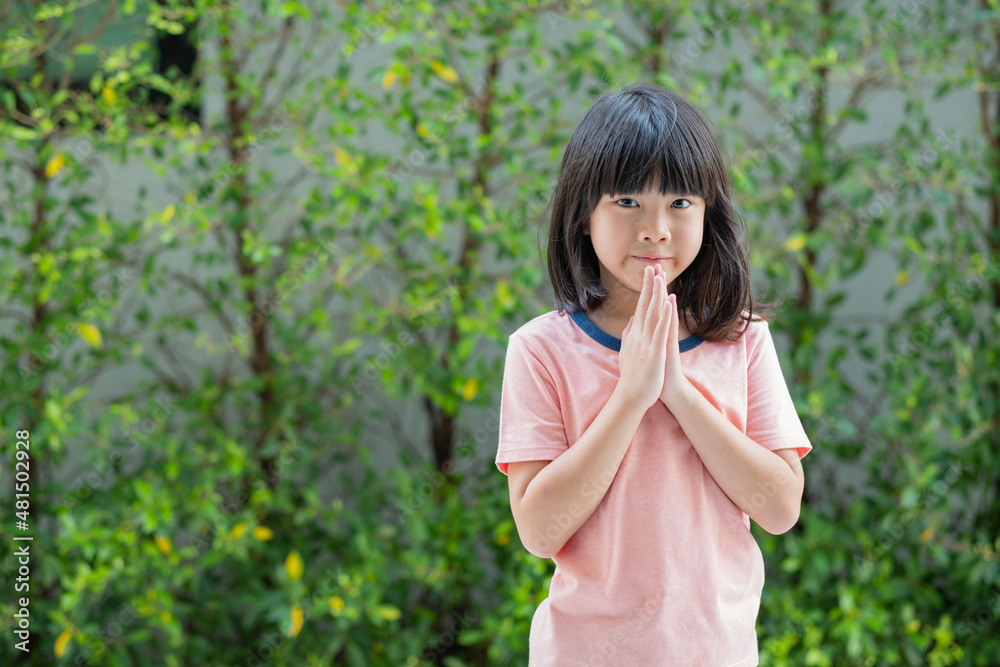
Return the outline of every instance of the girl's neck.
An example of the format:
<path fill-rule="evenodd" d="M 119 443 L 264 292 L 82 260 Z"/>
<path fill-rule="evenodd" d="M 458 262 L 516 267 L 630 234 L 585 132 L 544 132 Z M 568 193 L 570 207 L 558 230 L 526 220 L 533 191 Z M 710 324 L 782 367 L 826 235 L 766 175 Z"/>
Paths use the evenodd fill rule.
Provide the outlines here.
<path fill-rule="evenodd" d="M 630 307 L 616 304 L 607 300 L 595 309 L 587 313 L 588 317 L 603 331 L 617 338 L 621 338 L 623 331 L 629 320 L 635 312 L 636 303 L 632 303 Z M 685 318 L 682 316 L 678 324 L 678 340 L 683 340 L 691 335 L 686 325 Z"/>

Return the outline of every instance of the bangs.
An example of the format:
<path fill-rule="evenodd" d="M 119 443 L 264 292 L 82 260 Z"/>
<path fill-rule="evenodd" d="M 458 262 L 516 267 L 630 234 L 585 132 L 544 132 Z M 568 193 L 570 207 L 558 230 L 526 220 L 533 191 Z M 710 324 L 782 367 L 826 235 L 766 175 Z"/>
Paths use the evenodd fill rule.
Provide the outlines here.
<path fill-rule="evenodd" d="M 604 195 L 643 193 L 657 188 L 660 195 L 671 194 L 702 197 L 710 207 L 715 202 L 718 184 L 724 179 L 722 160 L 708 126 L 698 112 L 665 96 L 659 100 L 643 95 L 624 96 L 599 101 L 592 110 L 600 130 L 588 138 L 591 178 L 587 188 L 588 199 L 595 204 Z"/>

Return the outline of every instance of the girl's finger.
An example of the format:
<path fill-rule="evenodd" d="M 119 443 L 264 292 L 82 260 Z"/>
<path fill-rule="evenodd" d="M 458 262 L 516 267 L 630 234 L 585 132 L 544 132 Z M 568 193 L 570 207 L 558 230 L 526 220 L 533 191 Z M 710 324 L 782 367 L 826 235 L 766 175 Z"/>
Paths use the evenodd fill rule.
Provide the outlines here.
<path fill-rule="evenodd" d="M 670 334 L 675 346 L 679 344 L 679 321 L 680 317 L 677 302 L 676 294 L 671 294 L 672 308 L 672 317 Z"/>
<path fill-rule="evenodd" d="M 649 302 L 652 285 L 652 270 L 648 267 L 644 267 L 643 282 L 635 313 L 635 317 L 639 320 L 640 332 L 644 320 L 642 319 L 646 313 L 646 309 Z"/>
<path fill-rule="evenodd" d="M 670 296 L 664 299 L 661 308 L 661 315 L 653 334 L 654 343 L 657 348 L 661 348 L 666 345 L 670 328 L 672 324 L 673 316 Z"/>
<path fill-rule="evenodd" d="M 666 299 L 669 303 L 668 309 L 670 313 L 668 327 L 666 333 L 666 339 L 665 344 L 675 347 L 678 345 L 678 336 L 679 312 L 676 301 L 676 294 L 672 294 Z"/>
<path fill-rule="evenodd" d="M 663 293 L 665 289 L 662 277 L 658 276 L 652 277 L 653 285 L 651 300 L 646 310 L 644 332 L 647 327 L 652 331 L 662 309 Z"/>

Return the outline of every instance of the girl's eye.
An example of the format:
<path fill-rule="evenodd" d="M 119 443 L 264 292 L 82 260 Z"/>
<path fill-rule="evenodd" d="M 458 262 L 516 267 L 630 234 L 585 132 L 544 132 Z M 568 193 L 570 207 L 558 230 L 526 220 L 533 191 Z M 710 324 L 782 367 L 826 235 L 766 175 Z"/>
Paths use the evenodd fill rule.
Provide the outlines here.
<path fill-rule="evenodd" d="M 639 206 L 638 202 L 632 198 L 618 198 L 613 201 L 620 206 L 627 208 L 634 208 Z M 691 201 L 687 199 L 680 199 L 672 201 L 671 206 L 680 209 L 685 209 L 690 207 L 693 205 Z"/>

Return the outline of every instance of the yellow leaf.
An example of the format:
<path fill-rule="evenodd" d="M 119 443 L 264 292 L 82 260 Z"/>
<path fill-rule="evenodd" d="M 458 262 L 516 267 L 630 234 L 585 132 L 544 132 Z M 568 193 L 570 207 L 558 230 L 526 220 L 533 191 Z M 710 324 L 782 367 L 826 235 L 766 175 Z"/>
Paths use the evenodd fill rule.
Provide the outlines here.
<path fill-rule="evenodd" d="M 498 305 L 504 309 L 513 309 L 516 305 L 516 301 L 508 283 L 506 280 L 501 280 L 497 282 L 496 289 L 496 297 Z"/>
<path fill-rule="evenodd" d="M 393 605 L 382 605 L 377 607 L 375 611 L 376 615 L 387 621 L 393 621 L 398 620 L 401 616 L 401 611 Z"/>
<path fill-rule="evenodd" d="M 477 378 L 469 378 L 466 382 L 463 388 L 463 397 L 466 401 L 470 401 L 475 397 L 478 392 L 479 383 Z"/>
<path fill-rule="evenodd" d="M 56 657 L 63 657 L 67 646 L 74 634 L 72 629 L 66 629 L 57 638 L 54 645 L 54 650 Z"/>
<path fill-rule="evenodd" d="M 263 526 L 259 526 L 254 529 L 252 533 L 253 537 L 261 541 L 266 541 L 272 539 L 273 535 L 273 530 Z"/>
<path fill-rule="evenodd" d="M 904 285 L 908 282 L 909 278 L 909 272 L 905 270 L 898 272 L 894 282 L 896 286 L 899 287 Z"/>
<path fill-rule="evenodd" d="M 160 613 L 160 617 L 163 622 L 168 623 L 172 620 L 172 616 L 168 611 L 164 611 Z"/>
<path fill-rule="evenodd" d="M 505 533 L 498 536 L 495 541 L 500 546 L 505 546 L 510 543 L 511 537 L 509 533 Z"/>
<path fill-rule="evenodd" d="M 357 171 L 357 165 L 352 155 L 345 150 L 337 146 L 334 151 L 334 158 L 337 164 L 344 167 L 352 173 Z"/>
<path fill-rule="evenodd" d="M 298 635 L 303 625 L 304 619 L 302 608 L 297 604 L 292 607 L 290 617 L 291 615 L 290 621 L 289 636 L 294 637 Z"/>
<path fill-rule="evenodd" d="M 385 73 L 382 80 L 381 85 L 383 89 L 387 89 L 391 87 L 397 78 L 396 73 L 390 70 Z"/>
<path fill-rule="evenodd" d="M 196 200 L 196 195 L 192 192 L 188 192 L 185 196 L 185 204 L 189 205 L 194 204 Z"/>
<path fill-rule="evenodd" d="M 163 223 L 169 222 L 172 218 L 176 210 L 174 205 L 172 203 L 166 207 L 161 215 L 161 219 Z"/>
<path fill-rule="evenodd" d="M 296 581 L 301 578 L 303 571 L 303 561 L 297 550 L 293 550 L 287 555 L 285 563 L 285 569 L 292 581 Z"/>
<path fill-rule="evenodd" d="M 157 547 L 161 552 L 165 555 L 169 554 L 172 550 L 172 545 L 169 539 L 165 537 L 157 535 L 154 539 Z"/>
<path fill-rule="evenodd" d="M 932 525 L 922 532 L 918 538 L 919 543 L 925 543 L 932 539 L 936 531 L 936 526 Z"/>
<path fill-rule="evenodd" d="M 110 85 L 105 84 L 102 89 L 102 98 L 106 104 L 111 105 L 116 101 L 116 95 L 114 89 L 109 86 Z"/>
<path fill-rule="evenodd" d="M 329 599 L 330 606 L 333 613 L 337 614 L 344 609 L 345 605 L 343 599 L 337 596 L 334 596 Z"/>
<path fill-rule="evenodd" d="M 83 323 L 78 325 L 78 331 L 80 335 L 87 343 L 93 347 L 98 348 L 102 348 L 102 339 L 100 331 L 96 326 L 88 323 Z"/>
<path fill-rule="evenodd" d="M 45 167 L 45 174 L 47 178 L 51 178 L 58 174 L 66 165 L 66 158 L 64 154 L 59 153 L 50 158 Z"/>
<path fill-rule="evenodd" d="M 435 73 L 441 78 L 447 82 L 453 84 L 457 83 L 459 81 L 459 77 L 455 69 L 448 65 L 445 65 L 437 61 L 432 61 L 431 66 Z"/>
<path fill-rule="evenodd" d="M 431 131 L 422 123 L 418 123 L 416 129 L 418 136 L 425 138 L 431 135 Z"/>
<path fill-rule="evenodd" d="M 789 238 L 784 244 L 785 249 L 791 252 L 796 252 L 801 250 L 805 247 L 807 239 L 805 234 L 799 233 Z"/>
<path fill-rule="evenodd" d="M 246 524 L 241 522 L 234 525 L 230 532 L 230 539 L 238 539 L 241 535 L 245 533 L 246 528 Z"/>

